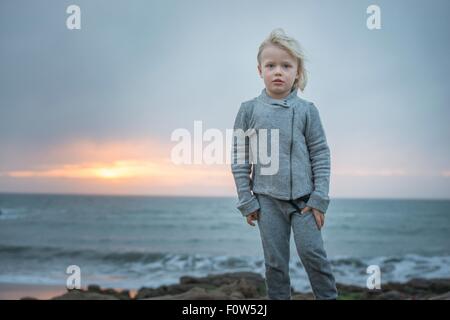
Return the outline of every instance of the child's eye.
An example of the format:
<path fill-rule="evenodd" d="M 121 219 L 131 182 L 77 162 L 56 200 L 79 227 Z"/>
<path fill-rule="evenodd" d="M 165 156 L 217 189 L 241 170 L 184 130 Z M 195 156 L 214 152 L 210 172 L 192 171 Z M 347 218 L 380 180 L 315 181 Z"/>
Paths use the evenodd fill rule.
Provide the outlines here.
<path fill-rule="evenodd" d="M 291 66 L 289 64 L 285 64 L 284 66 L 285 68 L 289 68 Z"/>

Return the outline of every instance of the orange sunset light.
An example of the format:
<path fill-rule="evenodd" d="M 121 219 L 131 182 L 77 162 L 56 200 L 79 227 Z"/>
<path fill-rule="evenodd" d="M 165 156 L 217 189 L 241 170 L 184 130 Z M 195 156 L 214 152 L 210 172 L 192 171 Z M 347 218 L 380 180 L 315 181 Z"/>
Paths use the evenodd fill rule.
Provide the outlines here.
<path fill-rule="evenodd" d="M 110 165 L 91 169 L 93 177 L 96 177 L 106 179 L 114 179 L 129 178 L 143 176 L 147 176 L 156 174 L 155 166 L 151 163 L 140 163 L 133 161 L 117 161 Z"/>
<path fill-rule="evenodd" d="M 39 160 L 29 165 L 0 172 L 0 176 L 17 179 L 18 183 L 25 182 L 38 188 L 39 184 L 44 184 L 55 190 L 64 190 L 68 192 L 138 194 L 152 193 L 157 194 L 169 194 L 173 193 L 192 194 L 219 194 L 217 190 L 232 190 L 234 185 L 232 178 L 229 164 L 216 164 L 212 165 L 200 164 L 176 164 L 171 159 L 171 150 L 174 143 L 164 143 L 143 140 L 145 141 L 118 141 L 102 143 L 87 141 L 82 141 L 53 147 L 43 152 Z"/>
<path fill-rule="evenodd" d="M 151 162 L 142 162 L 130 160 L 126 160 L 124 161 L 117 161 L 110 163 L 98 163 L 70 165 L 64 165 L 58 168 L 40 170 L 24 171 L 13 171 L 8 173 L 9 176 L 16 177 L 53 177 L 76 178 L 90 178 L 113 179 L 130 178 L 137 177 L 152 176 L 160 174 L 164 174 L 164 170 L 161 166 Z"/>

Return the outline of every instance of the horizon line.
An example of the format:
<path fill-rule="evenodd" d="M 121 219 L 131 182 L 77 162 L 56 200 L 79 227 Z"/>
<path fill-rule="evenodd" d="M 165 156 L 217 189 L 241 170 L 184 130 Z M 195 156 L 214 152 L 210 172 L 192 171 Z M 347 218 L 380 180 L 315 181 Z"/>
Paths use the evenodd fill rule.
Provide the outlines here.
<path fill-rule="evenodd" d="M 31 192 L 9 191 L 0 191 L 0 195 L 38 195 L 61 196 L 83 196 L 90 197 L 88 196 L 97 197 L 143 197 L 154 198 L 158 197 L 167 198 L 237 198 L 237 196 L 219 195 L 194 195 L 172 194 L 113 194 L 97 193 L 93 193 L 59 192 Z M 330 197 L 330 200 L 336 199 L 337 200 L 341 199 L 342 200 L 423 200 L 446 201 L 450 201 L 450 198 L 436 198 L 430 197 L 426 198 L 410 197 L 358 197 L 341 196 L 337 197 Z"/>

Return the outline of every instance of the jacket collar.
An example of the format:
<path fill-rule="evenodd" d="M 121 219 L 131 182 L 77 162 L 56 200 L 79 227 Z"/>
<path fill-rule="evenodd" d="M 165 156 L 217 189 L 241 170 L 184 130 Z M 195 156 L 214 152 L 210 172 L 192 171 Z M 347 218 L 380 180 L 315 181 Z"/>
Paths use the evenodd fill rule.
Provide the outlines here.
<path fill-rule="evenodd" d="M 274 105 L 278 105 L 288 108 L 286 107 L 292 106 L 293 102 L 294 102 L 296 97 L 297 97 L 297 93 L 298 89 L 296 88 L 295 88 L 291 91 L 289 95 L 282 99 L 275 99 L 269 96 L 267 93 L 266 89 L 264 88 L 261 92 L 260 96 L 258 98 L 262 101 L 269 104 Z"/>

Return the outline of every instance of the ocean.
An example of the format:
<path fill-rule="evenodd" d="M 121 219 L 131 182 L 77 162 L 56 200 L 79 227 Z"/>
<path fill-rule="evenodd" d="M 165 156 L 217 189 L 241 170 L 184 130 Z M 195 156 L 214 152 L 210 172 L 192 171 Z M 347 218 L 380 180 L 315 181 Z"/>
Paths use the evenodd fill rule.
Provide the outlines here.
<path fill-rule="evenodd" d="M 178 283 L 180 277 L 185 275 L 200 276 L 229 272 L 246 271 L 257 272 L 264 276 L 264 263 L 258 228 L 249 226 L 236 208 L 236 197 L 171 197 L 10 194 L 2 193 L 0 197 L 0 283 L 66 285 L 67 268 L 72 265 L 79 266 L 81 274 L 81 285 L 97 284 L 104 287 L 135 289 Z M 380 267 L 382 284 L 391 281 L 405 282 L 413 278 L 450 278 L 450 200 L 352 199 L 332 199 L 326 218 L 325 226 L 322 232 L 326 248 L 337 282 L 365 286 L 368 275 L 367 267 L 374 264 Z M 290 270 L 292 286 L 298 291 L 310 291 L 310 285 L 292 240 Z"/>

